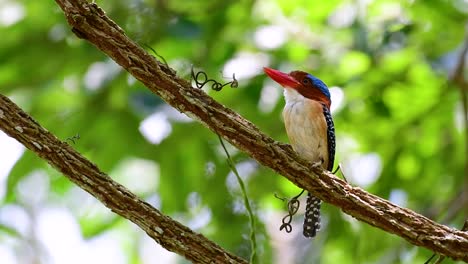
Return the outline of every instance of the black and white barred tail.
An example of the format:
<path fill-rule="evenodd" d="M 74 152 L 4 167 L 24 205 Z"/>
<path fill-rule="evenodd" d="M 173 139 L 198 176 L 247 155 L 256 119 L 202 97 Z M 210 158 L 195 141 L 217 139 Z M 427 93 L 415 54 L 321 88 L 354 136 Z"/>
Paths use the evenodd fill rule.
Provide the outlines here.
<path fill-rule="evenodd" d="M 303 227 L 303 235 L 306 237 L 310 238 L 315 237 L 315 236 L 320 229 L 320 214 L 321 200 L 314 196 L 310 193 L 308 193 L 306 208 Z"/>
<path fill-rule="evenodd" d="M 310 238 L 315 237 L 321 226 L 320 212 L 321 204 L 321 200 L 309 193 L 308 194 L 304 221 L 303 230 L 303 236 Z M 331 171 L 333 170 L 335 154 L 335 132 L 333 120 L 330 111 L 327 106 L 323 105 L 323 112 L 327 126 L 328 159 L 327 170 Z"/>

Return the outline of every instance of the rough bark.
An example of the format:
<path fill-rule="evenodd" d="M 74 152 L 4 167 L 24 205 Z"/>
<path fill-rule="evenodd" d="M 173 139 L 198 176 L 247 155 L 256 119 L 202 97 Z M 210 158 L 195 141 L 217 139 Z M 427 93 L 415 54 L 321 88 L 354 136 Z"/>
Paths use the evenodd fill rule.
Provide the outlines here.
<path fill-rule="evenodd" d="M 192 88 L 189 82 L 176 76 L 175 72 L 154 58 L 125 36 L 123 30 L 110 20 L 97 5 L 81 0 L 56 0 L 77 36 L 87 40 L 108 55 L 156 94 L 178 110 L 194 118 L 255 159 L 260 163 L 271 168 L 300 187 L 308 190 L 324 201 L 340 208 L 346 213 L 360 220 L 390 233 L 398 235 L 414 245 L 421 246 L 448 257 L 468 262 L 468 232 L 460 231 L 437 223 L 408 209 L 402 208 L 386 200 L 349 185 L 330 173 L 312 165 L 296 155 L 289 146 L 278 143 L 260 131 L 251 123 L 236 113 L 215 101 L 201 90 Z M 196 261 L 209 251 L 214 260 L 225 261 L 222 256 L 238 262 L 243 261 L 234 256 L 223 253 L 221 249 L 201 236 L 194 233 L 177 223 L 178 232 L 166 228 L 172 224 L 171 220 L 135 197 L 121 186 L 111 181 L 90 162 L 85 160 L 65 143 L 58 141 L 53 135 L 42 129 L 25 114 L 18 109 L 12 110 L 10 101 L 1 96 L 0 105 L 0 128 L 61 170 L 64 174 L 116 212 L 136 223 L 158 242 L 168 249 L 185 256 L 192 261 Z M 148 210 L 153 213 L 149 216 Z"/>
<path fill-rule="evenodd" d="M 168 250 L 175 252 L 196 263 L 247 263 L 246 261 L 226 251 L 216 244 L 205 237 L 192 231 L 187 227 L 170 218 L 139 198 L 124 187 L 111 179 L 108 175 L 100 171 L 98 167 L 75 150 L 68 144 L 60 140 L 40 125 L 6 97 L 0 94 L 0 129 L 10 136 L 14 138 L 64 174 L 70 180 L 102 202 L 103 204 L 114 212 L 128 219 L 137 225 L 158 243 Z"/>

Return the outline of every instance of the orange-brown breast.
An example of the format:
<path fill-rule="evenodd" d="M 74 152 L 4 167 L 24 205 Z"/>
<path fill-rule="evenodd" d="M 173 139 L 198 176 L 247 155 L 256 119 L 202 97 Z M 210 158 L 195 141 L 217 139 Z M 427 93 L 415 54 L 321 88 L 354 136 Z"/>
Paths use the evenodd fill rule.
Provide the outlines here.
<path fill-rule="evenodd" d="M 283 116 L 288 137 L 293 148 L 299 154 L 306 159 L 312 162 L 323 162 L 323 168 L 327 169 L 329 161 L 327 135 L 327 126 L 323 111 L 323 105 L 319 102 L 302 97 L 302 100 L 288 100 L 288 96 L 286 96 L 286 105 L 283 111 Z"/>

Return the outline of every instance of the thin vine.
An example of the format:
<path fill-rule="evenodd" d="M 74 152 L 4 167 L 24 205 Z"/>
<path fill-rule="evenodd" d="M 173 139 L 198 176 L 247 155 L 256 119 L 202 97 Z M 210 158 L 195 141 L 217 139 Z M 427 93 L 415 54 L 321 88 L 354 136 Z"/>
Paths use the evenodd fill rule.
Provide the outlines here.
<path fill-rule="evenodd" d="M 248 214 L 250 226 L 250 233 L 249 235 L 251 243 L 251 248 L 250 263 L 254 264 L 257 263 L 257 246 L 256 235 L 255 220 L 255 216 L 251 207 L 250 204 L 244 182 L 240 176 L 234 163 L 220 135 L 216 133 L 223 149 L 226 155 L 228 164 L 232 171 L 236 177 L 240 187 L 243 197 L 244 204 Z M 209 79 L 207 74 L 203 70 L 195 73 L 192 65 L 191 72 L 191 78 L 195 83 L 196 87 L 200 89 L 208 83 L 211 83 L 211 89 L 217 91 L 221 91 L 223 87 L 228 86 L 232 88 L 238 88 L 238 82 L 233 72 L 233 80 L 229 82 L 223 84 L 213 79 Z"/>
<path fill-rule="evenodd" d="M 251 233 L 250 231 L 251 249 L 250 263 L 256 263 L 256 250 L 257 246 L 255 232 L 256 234 L 255 225 L 255 219 L 254 214 L 251 208 L 246 189 L 242 179 L 239 174 L 234 163 L 231 158 L 229 153 L 220 135 L 218 134 L 219 140 L 226 154 L 227 158 L 228 164 L 236 177 L 242 192 L 245 206 L 248 213 L 250 225 Z"/>

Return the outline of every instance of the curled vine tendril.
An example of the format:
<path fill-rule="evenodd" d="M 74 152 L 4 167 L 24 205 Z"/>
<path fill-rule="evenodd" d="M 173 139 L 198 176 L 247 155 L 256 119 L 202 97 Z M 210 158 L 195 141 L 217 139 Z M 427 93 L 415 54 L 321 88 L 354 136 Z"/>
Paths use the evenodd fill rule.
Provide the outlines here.
<path fill-rule="evenodd" d="M 277 194 L 273 195 L 277 198 L 285 202 L 287 201 L 288 213 L 282 220 L 282 224 L 280 227 L 280 231 L 284 229 L 288 234 L 292 231 L 292 227 L 291 222 L 292 222 L 292 218 L 297 212 L 300 206 L 300 202 L 298 199 L 304 192 L 306 190 L 302 190 L 298 195 L 288 200 L 288 199 L 283 197 L 279 197 Z"/>
<path fill-rule="evenodd" d="M 221 91 L 225 86 L 229 86 L 232 88 L 237 88 L 238 86 L 238 81 L 235 76 L 234 72 L 232 78 L 233 80 L 231 81 L 223 84 L 213 79 L 209 79 L 207 74 L 203 71 L 199 71 L 195 73 L 192 65 L 191 72 L 191 77 L 195 82 L 196 87 L 200 89 L 208 83 L 211 83 L 211 89 L 217 91 Z"/>

